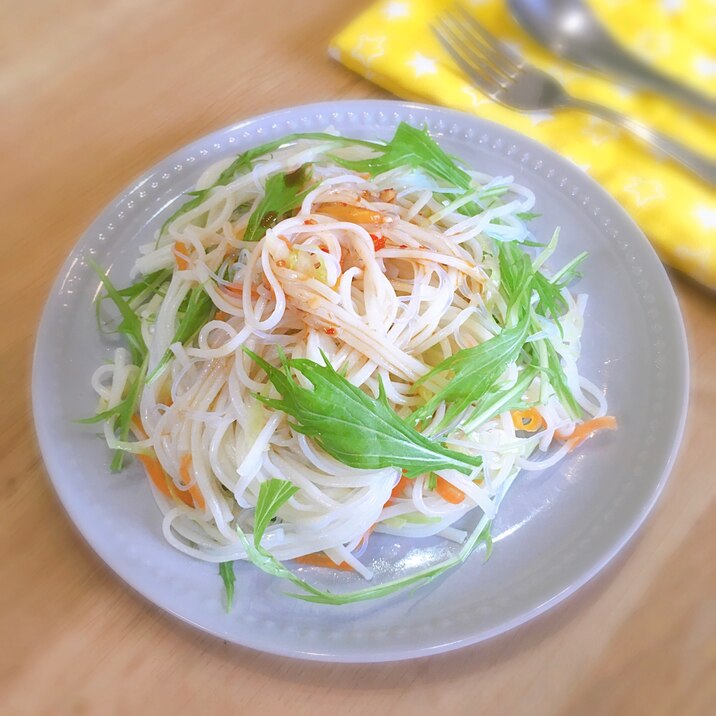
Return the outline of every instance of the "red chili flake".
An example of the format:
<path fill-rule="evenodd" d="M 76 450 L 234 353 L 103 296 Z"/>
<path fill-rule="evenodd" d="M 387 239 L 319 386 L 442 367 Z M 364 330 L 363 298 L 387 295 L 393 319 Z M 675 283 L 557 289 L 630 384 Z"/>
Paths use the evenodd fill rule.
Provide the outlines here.
<path fill-rule="evenodd" d="M 304 221 L 304 225 L 315 225 L 318 223 L 317 220 L 310 218 L 305 220 Z"/>
<path fill-rule="evenodd" d="M 370 235 L 373 242 L 374 249 L 376 252 L 385 247 L 386 243 L 386 238 L 382 236 L 380 237 L 371 233 Z"/>
<path fill-rule="evenodd" d="M 403 244 L 402 244 L 398 247 L 402 249 L 407 249 L 408 247 L 407 245 Z"/>
<path fill-rule="evenodd" d="M 338 333 L 337 332 L 336 328 L 332 327 L 328 327 L 324 329 L 324 332 L 328 335 L 335 335 Z"/>
<path fill-rule="evenodd" d="M 320 250 L 326 253 L 330 253 L 328 248 L 325 246 L 320 246 Z"/>
<path fill-rule="evenodd" d="M 286 261 L 284 260 L 277 260 L 276 262 L 276 266 L 282 268 L 286 266 Z"/>

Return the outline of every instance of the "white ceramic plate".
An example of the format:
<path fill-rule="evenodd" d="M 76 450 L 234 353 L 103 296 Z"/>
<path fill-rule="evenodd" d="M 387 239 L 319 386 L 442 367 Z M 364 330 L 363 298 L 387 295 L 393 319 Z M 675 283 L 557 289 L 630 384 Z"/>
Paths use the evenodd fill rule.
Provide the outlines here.
<path fill-rule="evenodd" d="M 431 107 L 387 101 L 347 101 L 297 107 L 248 120 L 209 135 L 166 158 L 117 197 L 84 234 L 60 272 L 45 309 L 36 346 L 33 381 L 33 402 L 38 436 L 50 477 L 70 516 L 94 550 L 125 581 L 158 606 L 219 637 L 264 651 L 304 658 L 359 662 L 411 658 L 474 643 L 519 625 L 564 599 L 598 572 L 626 543 L 651 509 L 666 480 L 682 434 L 688 393 L 687 356 L 682 320 L 664 269 L 641 232 L 610 196 L 576 166 L 537 143 L 497 125 L 462 113 Z M 349 136 L 388 138 L 399 120 L 426 125 L 446 150 L 461 156 L 476 169 L 512 176 L 535 191 L 540 218 L 532 224 L 538 235 L 547 236 L 557 224 L 563 228 L 556 264 L 586 249 L 590 254 L 579 290 L 589 294 L 581 371 L 604 389 L 621 428 L 597 438 L 551 470 L 518 478 L 495 523 L 496 548 L 486 565 L 478 552 L 465 565 L 423 589 L 376 601 L 340 607 L 307 604 L 284 596 L 285 584 L 244 563 L 237 568 L 237 604 L 227 615 L 216 567 L 177 553 L 162 539 L 159 516 L 145 478 L 135 464 L 118 476 L 108 473 L 109 455 L 104 443 L 72 420 L 92 414 L 96 403 L 88 381 L 93 370 L 113 349 L 98 334 L 91 305 L 99 282 L 87 265 L 89 257 L 110 268 L 114 280 L 125 283 L 139 244 L 147 241 L 209 163 L 289 132 L 322 130 L 330 125 Z M 448 547 L 380 536 L 371 542 L 373 556 L 399 562 L 397 567 L 433 560 Z M 307 569 L 326 587 L 335 576 L 325 570 Z"/>

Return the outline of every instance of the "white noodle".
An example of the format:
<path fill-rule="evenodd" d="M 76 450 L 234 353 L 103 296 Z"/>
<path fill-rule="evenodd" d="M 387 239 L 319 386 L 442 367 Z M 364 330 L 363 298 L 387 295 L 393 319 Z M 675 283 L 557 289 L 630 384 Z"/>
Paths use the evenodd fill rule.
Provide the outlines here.
<path fill-rule="evenodd" d="M 209 191 L 202 202 L 174 220 L 163 235 L 142 248 L 132 275 L 173 267 L 177 256 L 187 267 L 174 271 L 162 295 L 150 297 L 138 310 L 149 351 L 148 375 L 169 355 L 169 362 L 142 390 L 140 405 L 143 430 L 135 429 L 136 443 L 117 440 L 112 420 L 104 428 L 110 446 L 155 454 L 175 495 L 192 495 L 193 508 L 153 489 L 163 517 L 165 539 L 182 552 L 210 562 L 247 558 L 235 527 L 250 530 L 261 483 L 273 478 L 287 479 L 300 489 L 278 512 L 279 521 L 266 529 L 263 545 L 281 560 L 324 551 L 335 563 L 344 562 L 368 580 L 374 571 L 359 560 L 369 530 L 418 538 L 437 535 L 460 544 L 468 533 L 452 525 L 472 509 L 482 512 L 482 524 L 494 517 L 500 501 L 520 471 L 550 468 L 566 456 L 569 444 L 553 447 L 555 433 L 571 433 L 576 423 L 546 375 L 537 375 L 523 399 L 536 403 L 543 424 L 535 435 L 515 431 L 509 411 L 461 431 L 459 422 L 438 437 L 451 448 L 484 458 L 469 477 L 454 470 L 440 470 L 436 478 L 465 494 L 457 505 L 445 500 L 424 474 L 415 478 L 409 490 L 390 500 L 400 476 L 400 466 L 369 470 L 347 467 L 323 451 L 318 444 L 293 429 L 284 414 L 260 404 L 254 394 L 276 397 L 276 391 L 242 349 L 249 348 L 276 366 L 279 345 L 287 356 L 322 361 L 322 354 L 355 385 L 376 397 L 381 379 L 388 404 L 403 418 L 447 382 L 446 376 L 429 376 L 417 390 L 414 384 L 442 359 L 485 342 L 502 330 L 507 313 L 493 241 L 524 241 L 533 236 L 517 214 L 533 208 L 535 195 L 509 177 L 492 177 L 472 171 L 473 190 L 442 185 L 420 169 L 399 167 L 374 178 L 336 166 L 326 154 L 336 148 L 329 142 L 303 140 L 256 161 L 251 171 Z M 577 370 L 586 298 L 562 290 L 567 309 L 559 330 L 554 321 L 537 315 L 528 341 L 550 341 L 561 359 L 568 386 L 581 408 L 594 417 L 607 415 L 604 393 Z M 267 179 L 278 171 L 291 172 L 311 161 L 316 186 L 304 196 L 297 215 L 277 222 L 258 242 L 244 240 L 250 216 L 261 201 Z M 116 350 L 112 364 L 99 366 L 91 380 L 102 410 L 118 405 L 139 371 L 123 348 Z M 219 314 L 206 321 L 190 342 L 178 343 L 174 337 L 192 291 L 201 284 Z M 372 227 L 331 215 L 324 207 L 338 202 L 382 215 L 382 224 Z M 208 189 L 232 162 L 223 159 L 205 171 L 196 188 Z M 442 402 L 422 431 L 436 437 L 448 407 Z M 524 367 L 513 362 L 499 379 L 502 387 L 514 385 Z M 473 217 L 460 212 L 473 201 L 483 210 Z M 349 148 L 344 156 L 365 157 L 367 149 Z"/>

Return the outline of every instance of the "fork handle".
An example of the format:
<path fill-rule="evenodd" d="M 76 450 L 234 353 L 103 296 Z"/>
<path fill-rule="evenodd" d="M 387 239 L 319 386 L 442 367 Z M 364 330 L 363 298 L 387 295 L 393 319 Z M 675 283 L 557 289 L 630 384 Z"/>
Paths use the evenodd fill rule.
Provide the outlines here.
<path fill-rule="evenodd" d="M 612 123 L 624 129 L 654 147 L 659 151 L 673 159 L 710 184 L 716 184 L 716 161 L 698 153 L 665 135 L 627 116 L 602 105 L 578 98 L 568 97 L 563 106 L 585 111 Z"/>

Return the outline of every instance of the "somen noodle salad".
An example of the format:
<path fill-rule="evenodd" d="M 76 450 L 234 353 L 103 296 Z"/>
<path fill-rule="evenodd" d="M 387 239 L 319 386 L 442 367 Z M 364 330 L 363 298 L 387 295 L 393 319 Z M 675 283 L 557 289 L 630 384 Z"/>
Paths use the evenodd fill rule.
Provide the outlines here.
<path fill-rule="evenodd" d="M 244 560 L 293 583 L 292 595 L 308 601 L 340 604 L 383 596 L 409 585 L 421 585 L 460 563 L 481 544 L 490 549 L 490 526 L 508 490 L 521 471 L 538 471 L 554 465 L 597 429 L 615 427 L 602 392 L 577 370 L 586 298 L 568 290 L 585 255 L 552 272 L 545 268 L 557 244 L 558 231 L 545 239 L 528 230 L 536 198 L 510 177 L 473 172 L 443 151 L 427 132 L 401 123 L 390 143 L 371 142 L 320 133 L 290 135 L 209 167 L 185 203 L 139 253 L 131 286 L 119 290 L 98 266 L 103 292 L 96 306 L 101 328 L 121 332 L 125 345 L 91 377 L 100 405 L 91 422 L 102 423 L 114 470 L 121 470 L 129 453 L 142 463 L 163 516 L 163 533 L 170 544 L 187 555 L 218 564 L 231 604 L 235 583 L 234 561 Z M 375 587 L 370 563 L 360 557 L 374 532 L 417 539 L 436 536 L 459 544 L 448 560 Z M 304 579 L 298 565 L 355 571 L 369 583 L 353 592 L 323 591 Z"/>

